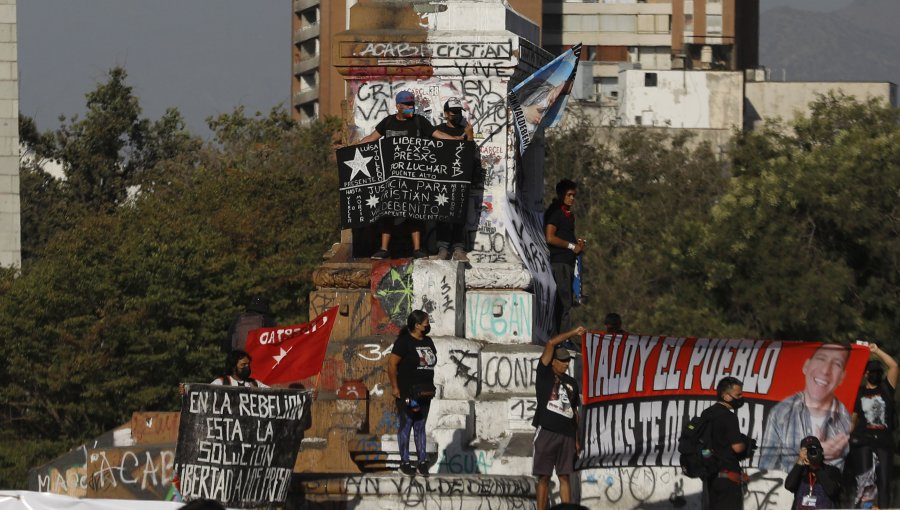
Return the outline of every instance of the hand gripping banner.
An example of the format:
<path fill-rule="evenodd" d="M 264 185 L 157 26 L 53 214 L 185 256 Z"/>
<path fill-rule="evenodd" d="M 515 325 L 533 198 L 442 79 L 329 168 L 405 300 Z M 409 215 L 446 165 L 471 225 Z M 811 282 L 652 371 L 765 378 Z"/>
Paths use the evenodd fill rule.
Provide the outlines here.
<path fill-rule="evenodd" d="M 827 462 L 840 467 L 848 450 L 850 416 L 870 350 L 865 346 L 815 342 L 651 336 L 624 334 L 587 333 L 582 348 L 584 418 L 582 422 L 583 451 L 576 462 L 576 469 L 619 466 L 679 466 L 678 441 L 683 425 L 716 401 L 716 383 L 727 375 L 742 380 L 745 405 L 736 411 L 741 431 L 757 441 L 760 446 L 749 466 L 788 471 L 797 458 L 801 440 L 810 434 L 820 437 Z"/>

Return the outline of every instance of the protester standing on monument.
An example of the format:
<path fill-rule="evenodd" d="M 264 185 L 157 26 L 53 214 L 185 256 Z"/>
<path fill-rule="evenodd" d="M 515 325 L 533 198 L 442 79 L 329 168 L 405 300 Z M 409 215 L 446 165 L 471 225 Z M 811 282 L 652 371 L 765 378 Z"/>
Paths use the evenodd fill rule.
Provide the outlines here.
<path fill-rule="evenodd" d="M 873 454 L 878 461 L 875 476 L 879 508 L 889 508 L 891 504 L 891 483 L 893 474 L 894 436 L 896 422 L 894 394 L 900 374 L 900 369 L 896 360 L 873 343 L 867 344 L 873 354 L 880 359 L 867 362 L 864 378 L 864 385 L 859 389 L 851 420 L 852 427 L 850 457 L 853 475 L 858 475 L 873 468 Z M 887 365 L 887 375 L 883 372 Z"/>
<path fill-rule="evenodd" d="M 224 368 L 224 374 L 214 379 L 210 384 L 216 385 L 268 388 L 267 385 L 251 378 L 251 358 L 249 354 L 242 350 L 233 350 L 227 355 Z"/>
<path fill-rule="evenodd" d="M 560 499 L 564 503 L 571 502 L 570 474 L 574 471 L 574 464 L 581 447 L 578 435 L 580 431 L 580 409 L 579 388 L 576 380 L 567 373 L 572 355 L 566 348 L 560 345 L 572 336 L 584 336 L 586 329 L 580 326 L 549 339 L 545 345 L 536 368 L 535 383 L 537 405 L 532 425 L 536 427 L 534 439 L 533 474 L 538 478 L 537 493 L 537 510 L 543 510 L 547 508 L 551 475 L 555 469 L 559 482 Z"/>
<path fill-rule="evenodd" d="M 711 460 L 717 463 L 716 473 L 709 478 L 703 480 L 703 495 L 702 508 L 711 510 L 728 509 L 741 509 L 743 500 L 742 485 L 746 481 L 739 462 L 752 452 L 750 439 L 740 432 L 738 419 L 735 413 L 743 404 L 742 382 L 734 377 L 725 377 L 717 383 L 717 402 L 702 412 L 701 419 L 709 426 L 710 448 L 713 453 Z"/>
<path fill-rule="evenodd" d="M 556 186 L 556 197 L 546 211 L 544 216 L 545 236 L 549 248 L 552 273 L 557 287 L 555 334 L 567 330 L 571 327 L 570 311 L 573 305 L 573 282 L 576 256 L 584 251 L 585 243 L 583 239 L 577 239 L 575 232 L 575 217 L 572 210 L 575 200 L 577 188 L 577 184 L 569 179 L 563 179 Z"/>
<path fill-rule="evenodd" d="M 407 327 L 402 330 L 395 341 L 391 354 L 388 359 L 388 374 L 400 421 L 398 433 L 398 443 L 401 459 L 400 472 L 413 477 L 417 471 L 424 476 L 428 476 L 428 466 L 426 456 L 426 435 L 425 428 L 431 401 L 437 391 L 434 385 L 434 371 L 437 361 L 437 353 L 433 340 L 427 335 L 430 331 L 430 321 L 427 313 L 421 310 L 413 310 L 407 318 Z M 413 432 L 417 456 L 417 467 L 412 467 L 409 456 L 409 441 L 411 431 Z"/>
<path fill-rule="evenodd" d="M 401 91 L 396 96 L 396 113 L 383 118 L 372 133 L 360 140 L 359 144 L 372 142 L 384 137 L 404 136 L 425 138 L 432 137 L 440 139 L 461 140 L 462 136 L 452 136 L 436 130 L 428 119 L 415 113 L 416 108 L 415 97 L 410 91 Z M 391 236 L 394 228 L 404 222 L 404 218 L 385 217 L 380 220 L 377 226 L 380 232 L 380 249 L 370 257 L 377 260 L 392 258 L 389 249 Z M 421 250 L 421 235 L 422 225 L 420 221 L 412 220 L 405 220 L 410 222 L 413 250 L 413 258 L 421 258 L 426 256 L 425 252 Z"/>
<path fill-rule="evenodd" d="M 438 254 L 433 258 L 437 260 L 450 260 L 452 252 L 452 260 L 462 262 L 469 262 L 465 251 L 466 239 L 466 222 L 462 221 L 459 223 L 439 222 L 437 226 L 437 238 Z M 452 97 L 444 103 L 444 114 L 445 122 L 435 127 L 436 132 L 442 132 L 455 137 L 463 136 L 465 140 L 474 141 L 474 134 L 472 126 L 468 124 L 463 115 L 462 102 L 456 97 Z"/>

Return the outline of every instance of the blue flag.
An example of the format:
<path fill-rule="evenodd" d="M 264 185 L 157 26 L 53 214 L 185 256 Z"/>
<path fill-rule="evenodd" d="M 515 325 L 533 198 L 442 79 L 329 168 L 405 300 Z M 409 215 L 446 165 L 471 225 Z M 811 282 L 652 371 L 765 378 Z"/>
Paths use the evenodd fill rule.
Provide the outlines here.
<path fill-rule="evenodd" d="M 518 134 L 520 154 L 524 153 L 538 129 L 555 126 L 561 118 L 577 71 L 577 63 L 580 56 L 581 44 L 579 43 L 540 69 L 513 88 L 508 95 L 508 102 L 513 114 L 515 128 Z"/>

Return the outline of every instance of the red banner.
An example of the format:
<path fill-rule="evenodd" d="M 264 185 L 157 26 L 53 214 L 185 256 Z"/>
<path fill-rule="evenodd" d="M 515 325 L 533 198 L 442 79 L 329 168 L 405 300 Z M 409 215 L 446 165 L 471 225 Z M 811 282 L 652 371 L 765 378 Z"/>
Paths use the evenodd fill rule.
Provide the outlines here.
<path fill-rule="evenodd" d="M 333 307 L 308 323 L 284 327 L 262 328 L 250 331 L 247 338 L 246 349 L 251 358 L 251 372 L 254 378 L 268 385 L 294 382 L 318 374 L 321 370 L 330 336 L 335 320 L 338 307 Z"/>
<path fill-rule="evenodd" d="M 742 381 L 745 404 L 737 413 L 742 431 L 759 442 L 760 448 L 751 464 L 768 469 L 783 469 L 795 461 L 800 439 L 808 435 L 819 435 L 831 463 L 840 465 L 846 450 L 853 405 L 870 351 L 866 347 L 813 342 L 623 335 L 587 333 L 582 346 L 583 364 L 582 387 L 585 410 L 583 424 L 584 450 L 577 464 L 580 469 L 605 466 L 641 465 L 656 466 L 679 465 L 677 442 L 683 424 L 715 401 L 717 381 L 729 375 Z"/>

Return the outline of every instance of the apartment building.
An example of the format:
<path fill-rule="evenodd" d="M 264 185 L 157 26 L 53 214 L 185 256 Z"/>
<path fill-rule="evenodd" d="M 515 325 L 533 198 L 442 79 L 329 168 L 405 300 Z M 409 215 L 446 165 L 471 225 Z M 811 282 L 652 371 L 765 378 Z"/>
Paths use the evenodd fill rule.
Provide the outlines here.
<path fill-rule="evenodd" d="M 332 64 L 332 41 L 333 35 L 348 29 L 350 8 L 360 0 L 292 0 L 292 76 L 291 97 L 293 118 L 302 122 L 329 115 L 340 116 L 342 102 L 346 96 L 343 79 L 337 72 Z M 543 0 L 509 0 L 509 4 L 517 11 L 540 26 Z"/>
<path fill-rule="evenodd" d="M 759 0 L 544 0 L 543 46 L 555 54 L 581 41 L 584 46 L 581 58 L 589 64 L 582 69 L 591 69 L 597 100 L 615 100 L 619 71 L 624 68 L 636 68 L 656 70 L 739 70 L 757 67 L 758 61 Z"/>

